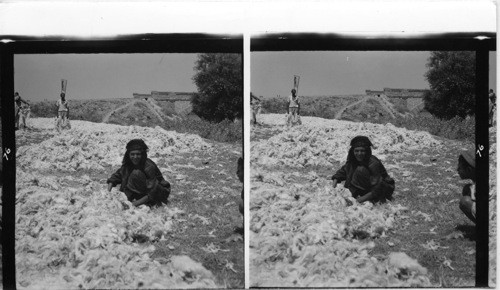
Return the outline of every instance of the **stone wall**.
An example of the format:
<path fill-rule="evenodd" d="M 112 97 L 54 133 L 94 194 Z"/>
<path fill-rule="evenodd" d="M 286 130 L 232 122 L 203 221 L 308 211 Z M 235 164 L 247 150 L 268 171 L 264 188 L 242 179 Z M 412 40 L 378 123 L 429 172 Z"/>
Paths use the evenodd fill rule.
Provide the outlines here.
<path fill-rule="evenodd" d="M 153 98 L 155 101 L 165 103 L 171 103 L 174 110 L 177 114 L 182 115 L 186 115 L 192 112 L 192 108 L 191 101 L 192 98 L 195 93 L 177 92 L 164 92 L 152 91 L 151 94 L 142 94 L 134 93 L 132 97 L 142 99 Z"/>
<path fill-rule="evenodd" d="M 384 88 L 383 91 L 370 90 L 366 90 L 366 95 L 376 95 L 385 96 L 397 107 L 401 108 L 405 108 L 408 110 L 412 110 L 416 106 L 422 103 L 424 95 L 427 90 L 417 89 L 412 89 L 390 88 Z"/>

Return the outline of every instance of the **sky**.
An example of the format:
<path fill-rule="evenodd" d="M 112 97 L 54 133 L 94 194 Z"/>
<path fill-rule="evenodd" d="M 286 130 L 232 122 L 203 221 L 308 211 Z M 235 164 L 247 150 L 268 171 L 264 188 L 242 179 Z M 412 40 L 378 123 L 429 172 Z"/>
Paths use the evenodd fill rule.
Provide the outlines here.
<path fill-rule="evenodd" d="M 197 88 L 192 80 L 197 54 L 171 54 L 46 54 L 14 55 L 14 89 L 26 100 L 36 101 L 58 99 L 61 91 L 61 79 L 67 79 L 67 86 L 66 95 L 67 99 L 97 99 L 120 98 L 132 98 L 134 93 L 144 93 L 148 94 L 154 91 L 196 92 Z"/>
<path fill-rule="evenodd" d="M 251 91 L 255 96 L 274 97 L 278 95 L 287 96 L 293 87 L 293 75 L 300 75 L 299 90 L 299 95 L 307 96 L 330 95 L 342 95 L 365 94 L 365 90 L 382 90 L 386 88 L 429 89 L 429 85 L 424 76 L 427 70 L 426 65 L 430 52 L 416 51 L 412 52 L 404 51 L 292 51 L 288 52 L 251 52 Z M 490 88 L 496 88 L 496 53 L 490 53 Z"/>
<path fill-rule="evenodd" d="M 61 89 L 61 79 L 68 79 L 67 92 L 67 99 L 90 99 L 131 98 L 133 93 L 144 93 L 148 94 L 152 91 L 167 91 L 196 92 L 197 88 L 192 80 L 197 54 L 170 54 L 51 54 L 15 55 L 14 62 L 15 90 L 25 99 L 32 101 L 58 99 Z M 318 51 L 314 52 L 251 52 L 250 57 L 251 72 L 250 91 L 258 96 L 268 97 L 289 95 L 292 87 L 294 75 L 300 75 L 299 95 L 307 96 L 322 95 L 341 95 L 364 94 L 366 90 L 381 90 L 386 87 L 391 88 L 428 89 L 429 85 L 424 77 L 429 52 L 403 52 L 355 51 L 337 52 Z M 492 52 L 490 56 L 490 87 L 496 89 L 496 55 Z"/>

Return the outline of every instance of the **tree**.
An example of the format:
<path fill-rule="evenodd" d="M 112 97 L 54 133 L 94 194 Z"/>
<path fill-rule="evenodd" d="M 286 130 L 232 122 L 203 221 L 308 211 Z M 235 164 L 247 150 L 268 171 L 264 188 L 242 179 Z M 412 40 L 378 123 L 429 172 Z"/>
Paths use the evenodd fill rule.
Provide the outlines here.
<path fill-rule="evenodd" d="M 225 119 L 233 120 L 236 118 L 242 118 L 243 114 L 243 86 L 242 63 L 242 58 L 240 54 L 213 53 L 199 54 L 194 69 L 197 71 L 193 79 L 198 89 L 198 93 L 192 99 L 193 112 L 199 116 L 207 120 L 219 122 Z"/>
<path fill-rule="evenodd" d="M 434 51 L 429 58 L 426 66 L 430 69 L 424 74 L 430 86 L 430 90 L 424 96 L 425 109 L 439 118 L 450 119 L 456 116 L 464 118 L 468 115 L 473 115 L 475 110 L 475 52 L 467 51 L 454 51 L 450 52 L 440 51 Z"/>

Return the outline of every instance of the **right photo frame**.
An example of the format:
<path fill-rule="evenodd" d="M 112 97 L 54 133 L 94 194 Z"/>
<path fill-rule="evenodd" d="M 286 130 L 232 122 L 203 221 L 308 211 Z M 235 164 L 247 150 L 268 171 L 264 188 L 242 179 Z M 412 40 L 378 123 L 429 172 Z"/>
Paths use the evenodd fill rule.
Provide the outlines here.
<path fill-rule="evenodd" d="M 249 287 L 254 288 L 309 288 L 493 287 L 496 283 L 496 33 L 470 33 L 410 36 L 403 33 L 387 36 L 327 34 L 252 34 L 250 45 L 251 80 L 250 84 L 251 104 L 249 230 Z"/>

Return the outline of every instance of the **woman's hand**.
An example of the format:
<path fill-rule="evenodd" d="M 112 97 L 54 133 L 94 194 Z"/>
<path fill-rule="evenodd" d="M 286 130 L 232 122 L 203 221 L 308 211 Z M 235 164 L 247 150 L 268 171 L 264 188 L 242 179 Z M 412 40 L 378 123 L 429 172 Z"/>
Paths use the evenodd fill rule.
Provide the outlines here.
<path fill-rule="evenodd" d="M 141 205 L 145 204 L 150 201 L 150 199 L 148 195 L 147 195 L 143 197 L 138 200 L 133 201 L 132 204 L 136 207 L 140 206 Z"/>
<path fill-rule="evenodd" d="M 373 192 L 370 192 L 366 194 L 357 198 L 356 201 L 361 204 L 362 203 L 366 201 L 371 200 L 375 198 L 375 194 L 374 196 Z"/>
<path fill-rule="evenodd" d="M 113 187 L 113 184 L 112 183 L 108 183 L 108 190 L 110 193 Z"/>
<path fill-rule="evenodd" d="M 333 179 L 333 188 L 336 188 L 338 183 L 337 179 Z"/>

